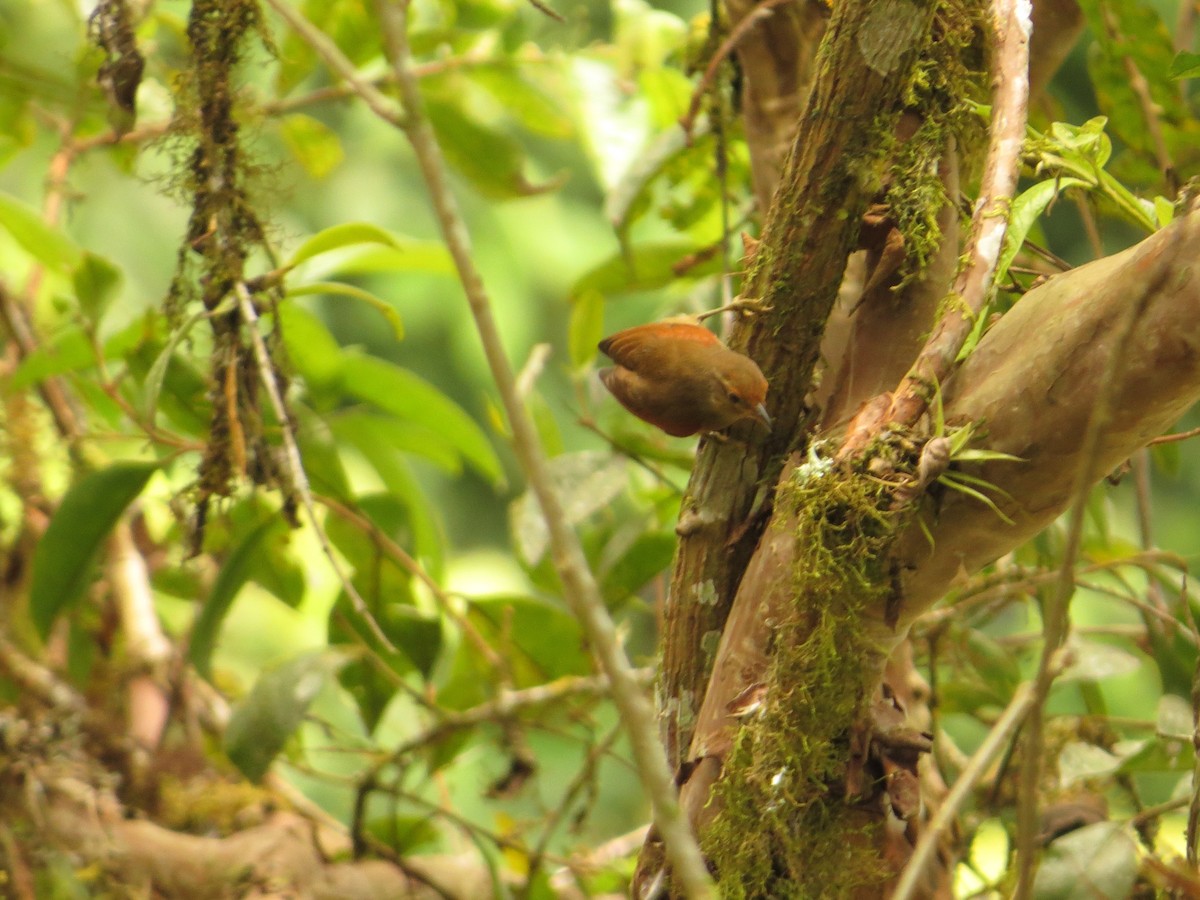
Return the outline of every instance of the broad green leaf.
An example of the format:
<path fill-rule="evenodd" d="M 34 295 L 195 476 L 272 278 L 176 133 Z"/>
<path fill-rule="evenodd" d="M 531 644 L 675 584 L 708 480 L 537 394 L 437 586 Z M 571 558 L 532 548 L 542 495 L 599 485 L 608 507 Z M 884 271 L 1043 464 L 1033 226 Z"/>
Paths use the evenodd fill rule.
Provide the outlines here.
<path fill-rule="evenodd" d="M 639 536 L 630 548 L 602 575 L 601 584 L 602 593 L 607 604 L 615 604 L 634 594 L 653 578 L 670 568 L 677 542 L 674 532 L 649 532 Z"/>
<path fill-rule="evenodd" d="M 700 141 L 690 144 L 682 129 L 677 127 L 660 132 L 634 160 L 631 166 L 609 192 L 605 200 L 605 215 L 619 233 L 626 232 L 638 217 L 651 207 L 652 190 L 668 166 L 682 157 L 695 157 L 711 163 L 712 149 L 708 141 Z M 708 133 L 706 124 L 695 131 L 695 136 L 702 137 Z"/>
<path fill-rule="evenodd" d="M 496 486 L 503 482 L 503 471 L 494 450 L 483 431 L 457 404 L 431 385 L 409 371 L 384 360 L 347 352 L 342 374 L 342 384 L 345 391 L 404 421 L 408 421 L 432 430 L 482 475 Z"/>
<path fill-rule="evenodd" d="M 1138 874 L 1137 844 L 1120 823 L 1106 821 L 1092 824 L 1071 832 L 1053 841 L 1046 850 L 1034 880 L 1033 897 L 1037 900 L 1124 900 L 1129 896 Z"/>
<path fill-rule="evenodd" d="M 1004 282 L 1010 265 L 1024 243 L 1031 229 L 1047 208 L 1062 191 L 1075 186 L 1088 187 L 1090 183 L 1078 178 L 1062 177 L 1039 182 L 1018 195 L 1011 204 L 1008 227 L 1005 236 L 1003 249 L 997 264 L 995 280 L 998 284 Z"/>
<path fill-rule="evenodd" d="M 81 328 L 73 326 L 31 352 L 17 367 L 8 383 L 9 390 L 20 390 L 40 383 L 49 377 L 89 368 L 96 363 L 96 351 L 91 339 Z M 107 360 L 121 360 L 145 338 L 145 324 L 139 318 L 105 341 L 102 351 Z"/>
<path fill-rule="evenodd" d="M 482 124 L 480 119 L 463 113 L 457 97 L 444 98 L 434 94 L 427 96 L 427 113 L 436 133 L 439 144 L 448 162 L 472 183 L 484 195 L 498 199 L 509 199 L 534 195 L 556 188 L 558 184 L 534 185 L 524 175 L 525 159 L 520 145 L 507 134 Z"/>
<path fill-rule="evenodd" d="M 306 240 L 293 254 L 286 264 L 289 268 L 320 255 L 331 251 L 362 244 L 378 244 L 397 249 L 401 246 L 394 236 L 384 229 L 366 222 L 351 222 L 336 225 L 321 231 Z"/>
<path fill-rule="evenodd" d="M 591 362 L 597 353 L 597 345 L 603 336 L 604 318 L 604 297 L 597 291 L 589 290 L 574 299 L 572 306 L 568 329 L 569 352 L 572 365 L 576 370 L 584 370 Z"/>
<path fill-rule="evenodd" d="M 313 261 L 306 270 L 324 280 L 337 276 L 368 274 L 420 273 L 438 275 L 453 275 L 455 271 L 453 261 L 444 244 L 437 241 L 416 240 L 409 238 L 396 238 L 395 246 L 384 246 L 380 244 L 365 244 L 344 254 L 335 254 Z"/>
<path fill-rule="evenodd" d="M 627 467 L 624 459 L 596 451 L 584 451 L 560 456 L 548 461 L 548 468 L 567 520 L 573 527 L 607 506 L 624 491 L 628 481 Z M 510 509 L 510 521 L 515 543 L 523 560 L 530 566 L 537 566 L 549 548 L 549 535 L 541 509 L 532 493 L 527 491 L 514 501 Z"/>
<path fill-rule="evenodd" d="M 326 177 L 343 162 L 345 154 L 338 134 L 322 122 L 306 114 L 294 113 L 284 118 L 280 125 L 283 141 L 309 176 L 318 180 Z"/>
<path fill-rule="evenodd" d="M 35 551 L 30 596 L 30 610 L 33 622 L 42 638 L 47 636 L 56 617 L 79 600 L 88 587 L 94 562 L 104 541 L 127 506 L 141 493 L 150 477 L 159 468 L 156 463 L 121 462 L 87 475 L 70 488 L 61 501 Z"/>
<path fill-rule="evenodd" d="M 390 495 L 407 507 L 412 535 L 412 554 L 425 561 L 432 574 L 439 573 L 443 559 L 444 541 L 431 500 L 418 482 L 403 454 L 414 453 L 431 459 L 453 474 L 461 472 L 459 457 L 427 429 L 388 417 L 374 416 L 365 412 L 353 412 L 337 417 L 330 423 L 338 442 L 356 449 L 377 473 Z"/>
<path fill-rule="evenodd" d="M 1200 55 L 1189 51 L 1181 51 L 1175 55 L 1167 76 L 1175 80 L 1179 80 L 1200 77 Z"/>
<path fill-rule="evenodd" d="M 345 283 L 323 281 L 289 288 L 288 296 L 319 295 L 345 296 L 362 301 L 384 316 L 392 330 L 394 336 L 398 341 L 404 339 L 404 328 L 399 314 L 391 304 L 364 289 Z"/>
<path fill-rule="evenodd" d="M 342 349 L 321 319 L 310 311 L 295 303 L 286 302 L 278 305 L 275 312 L 289 359 L 303 377 L 313 385 L 328 385 L 339 377 L 343 359 Z"/>
<path fill-rule="evenodd" d="M 48 225 L 36 211 L 11 195 L 0 192 L 0 227 L 6 229 L 17 243 L 41 263 L 58 272 L 67 273 L 79 267 L 84 259 L 84 254 L 75 242 L 63 232 Z"/>
<path fill-rule="evenodd" d="M 192 629 L 187 657 L 199 673 L 207 678 L 211 676 L 211 659 L 222 624 L 237 595 L 246 582 L 256 557 L 265 539 L 270 535 L 286 530 L 287 526 L 281 517 L 275 516 L 261 523 L 244 536 L 226 559 Z"/>
<path fill-rule="evenodd" d="M 500 103 L 508 114 L 518 119 L 523 127 L 535 134 L 554 139 L 569 139 L 575 131 L 571 117 L 565 113 L 562 99 L 551 96 L 544 86 L 550 82 L 541 77 L 530 78 L 517 66 L 502 63 L 477 67 L 469 71 L 470 78 L 482 87 Z"/>
<path fill-rule="evenodd" d="M 331 496 L 345 502 L 352 498 L 352 492 L 336 445 L 325 423 L 308 409 L 294 411 L 301 424 L 296 436 L 304 470 L 315 494 Z"/>
<path fill-rule="evenodd" d="M 93 323 L 98 323 L 114 296 L 121 281 L 122 273 L 112 262 L 87 250 L 80 264 L 73 273 L 73 281 L 76 294 L 82 312 Z"/>
<path fill-rule="evenodd" d="M 334 436 L 358 449 L 374 466 L 379 459 L 378 450 L 409 453 L 420 456 L 432 462 L 447 473 L 457 475 L 462 471 L 461 458 L 437 433 L 422 425 L 362 410 L 356 410 L 337 415 L 330 423 Z M 384 471 L 376 465 L 376 469 L 386 482 Z"/>
<path fill-rule="evenodd" d="M 624 292 L 657 289 L 681 278 L 676 269 L 703 248 L 692 240 L 678 239 L 665 241 L 640 243 L 634 246 L 626 253 L 619 251 L 581 276 L 572 287 L 570 297 L 577 298 L 589 292 L 597 292 L 607 297 Z M 686 269 L 688 277 L 695 278 L 721 271 L 720 254 Z"/>
<path fill-rule="evenodd" d="M 323 687 L 328 677 L 348 661 L 347 654 L 326 650 L 307 653 L 263 672 L 248 695 L 235 705 L 225 733 L 225 749 L 228 756 L 246 778 L 257 783 L 265 775 L 273 761 L 302 722 L 309 706 Z"/>
<path fill-rule="evenodd" d="M 207 380 L 183 353 L 163 354 L 163 342 L 156 339 L 145 340 L 124 356 L 133 378 L 140 379 L 144 389 L 153 366 L 162 359 L 166 367 L 158 382 L 158 393 L 153 406 L 157 413 L 168 417 L 175 426 L 192 435 L 207 435 L 209 427 L 208 413 L 210 409 Z M 141 408 L 147 408 L 148 404 L 144 400 L 136 404 Z"/>
<path fill-rule="evenodd" d="M 518 685 L 523 687 L 542 683 L 562 676 L 588 674 L 591 670 L 590 657 L 586 650 L 578 623 L 566 610 L 534 598 L 518 596 L 495 596 L 472 599 L 468 615 L 485 639 L 510 663 Z M 463 648 L 470 653 L 476 652 L 467 645 Z"/>

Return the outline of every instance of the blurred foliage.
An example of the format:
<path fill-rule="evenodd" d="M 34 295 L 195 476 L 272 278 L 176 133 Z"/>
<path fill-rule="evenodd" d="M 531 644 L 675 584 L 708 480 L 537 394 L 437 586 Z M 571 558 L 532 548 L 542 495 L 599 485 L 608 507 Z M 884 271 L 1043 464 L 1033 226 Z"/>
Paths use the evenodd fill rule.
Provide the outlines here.
<path fill-rule="evenodd" d="M 164 308 L 179 257 L 187 258 L 189 139 L 172 116 L 188 117 L 189 6 L 177 0 L 146 5 L 132 32 L 145 63 L 136 92 L 136 120 L 115 106 L 95 78 L 105 60 L 76 4 L 10 0 L 0 7 L 0 290 L 5 308 L 0 423 L 0 547 L 17 588 L 4 596 L 6 625 L 33 654 L 47 641 L 70 652 L 64 668 L 77 685 L 112 682 L 121 652 L 110 644 L 116 599 L 97 562 L 118 519 L 133 522 L 161 618 L 181 657 L 235 700 L 221 753 L 250 779 L 274 765 L 355 830 L 401 853 L 460 850 L 465 835 L 492 867 L 544 897 L 549 861 L 633 830 L 647 815 L 577 624 L 563 606 L 542 523 L 513 466 L 504 423 L 457 283 L 403 136 L 372 116 L 306 43 L 272 14 L 244 42 L 232 100 L 248 201 L 267 228 L 244 273 L 280 295 L 260 310 L 324 534 L 393 646 L 388 649 L 364 624 L 307 522 L 293 530 L 290 491 L 252 491 L 246 458 L 231 490 L 197 519 L 197 468 L 222 404 L 253 399 L 253 384 L 214 381 L 214 311 L 193 300 L 172 319 Z M 533 360 L 523 382 L 569 515 L 635 660 L 648 664 L 692 448 L 632 421 L 588 377 L 601 335 L 666 313 L 715 306 L 732 249 L 724 228 L 755 230 L 746 149 L 733 122 L 724 127 L 726 183 L 713 176 L 717 139 L 702 123 L 688 142 L 678 128 L 696 81 L 685 65 L 696 4 L 553 2 L 561 23 L 516 0 L 415 2 L 411 35 L 430 117 L 449 163 L 512 360 Z M 1036 887 L 1039 897 L 1096 896 L 1080 877 L 1089 872 L 1111 897 L 1157 877 L 1146 856 L 1173 866 L 1194 769 L 1190 691 L 1197 658 L 1196 598 L 1182 574 L 1200 551 L 1194 520 L 1200 469 L 1188 443 L 1141 455 L 1132 474 L 1096 490 L 1074 604 L 1074 664 L 1051 696 L 1047 804 L 1098 795 L 1106 816 L 1052 843 Z M 1084 2 L 1089 30 L 1031 121 L 1027 171 L 1003 272 L 1019 290 L 1032 282 L 1023 237 L 1075 264 L 1127 244 L 1170 219 L 1175 187 L 1196 170 L 1195 58 L 1171 36 L 1175 12 L 1139 3 Z M 1064 537 L 1057 526 L 959 589 L 917 630 L 919 658 L 935 690 L 939 762 L 950 779 L 1037 662 L 1040 601 L 1051 588 Z M 963 890 L 1002 891 L 1012 824 L 1014 766 L 1001 766 L 964 820 Z M 368 4 L 306 0 L 296 6 L 369 79 L 388 90 L 378 26 Z M 286 469 L 280 417 L 257 397 L 270 463 Z M 590 889 L 619 889 L 627 863 L 596 874 Z M 1129 66 L 1145 76 L 1151 105 L 1134 91 Z M 1102 245 L 1089 246 L 1083 221 L 1094 223 Z"/>

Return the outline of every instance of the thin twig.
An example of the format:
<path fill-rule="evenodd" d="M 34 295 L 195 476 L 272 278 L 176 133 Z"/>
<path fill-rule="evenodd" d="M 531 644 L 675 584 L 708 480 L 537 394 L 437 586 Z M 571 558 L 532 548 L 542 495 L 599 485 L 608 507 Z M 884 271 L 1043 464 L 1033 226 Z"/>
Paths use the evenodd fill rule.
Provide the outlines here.
<path fill-rule="evenodd" d="M 941 838 L 954 822 L 957 813 L 972 791 L 980 782 L 1000 751 L 1011 743 L 1034 703 L 1033 682 L 1024 682 L 1019 685 L 1005 710 L 971 758 L 931 819 L 924 825 L 921 835 L 892 895 L 890 900 L 909 900 L 915 895 L 919 883 L 937 848 Z"/>
<path fill-rule="evenodd" d="M 719 67 L 733 52 L 739 44 L 759 21 L 771 14 L 774 8 L 794 0 L 763 0 L 741 19 L 711 57 L 701 78 L 693 92 L 688 110 L 680 120 L 680 124 L 690 144 L 694 126 L 704 97 L 712 87 Z"/>
<path fill-rule="evenodd" d="M 333 72 L 342 78 L 378 117 L 399 128 L 404 128 L 406 123 L 404 113 L 396 108 L 393 102 L 376 88 L 372 82 L 361 77 L 356 66 L 345 56 L 331 39 L 311 23 L 293 6 L 284 0 L 266 0 L 273 10 L 320 56 Z"/>
<path fill-rule="evenodd" d="M 422 565 L 372 521 L 367 517 L 331 497 L 322 495 L 314 498 L 338 516 L 368 534 L 375 544 L 411 575 L 425 585 L 447 617 L 451 619 L 488 663 L 494 669 L 508 682 L 512 682 L 510 668 L 467 617 L 458 609 L 453 597 L 433 579 Z"/>
<path fill-rule="evenodd" d="M 249 333 L 261 382 L 266 390 L 274 412 L 279 422 L 285 454 L 285 459 L 292 487 L 298 495 L 320 544 L 336 575 L 357 613 L 367 624 L 372 633 L 389 652 L 398 653 L 397 649 L 387 637 L 344 570 L 317 516 L 315 504 L 289 415 L 283 400 L 270 356 L 258 327 L 258 317 L 249 291 L 243 281 L 234 285 L 240 311 Z"/>
<path fill-rule="evenodd" d="M 588 786 L 595 784 L 599 763 L 611 750 L 622 730 L 619 722 L 606 733 L 589 751 L 579 770 L 565 788 L 557 804 L 549 813 L 537 843 L 530 854 L 525 884 L 517 896 L 519 900 L 524 900 L 531 896 L 537 876 L 548 851 L 549 845 L 561 822 L 573 807 L 576 799 Z"/>
<path fill-rule="evenodd" d="M 713 884 L 698 846 L 679 807 L 674 781 L 660 742 L 654 712 L 617 637 L 616 630 L 577 537 L 567 521 L 548 469 L 530 416 L 516 390 L 515 379 L 496 325 L 488 293 L 473 260 L 468 233 L 447 179 L 446 166 L 433 129 L 423 115 L 419 84 L 411 69 L 411 53 L 407 38 L 409 2 L 392 3 L 376 0 L 387 50 L 408 119 L 406 129 L 448 249 L 452 256 L 512 431 L 514 451 L 547 523 L 555 566 L 563 585 L 565 599 L 580 622 L 596 660 L 611 683 L 614 702 L 628 731 L 632 752 L 658 828 L 684 893 L 691 898 L 712 898 Z"/>
<path fill-rule="evenodd" d="M 1187 440 L 1200 435 L 1200 428 L 1194 428 L 1183 432 L 1158 436 L 1150 441 L 1147 446 L 1176 442 Z"/>

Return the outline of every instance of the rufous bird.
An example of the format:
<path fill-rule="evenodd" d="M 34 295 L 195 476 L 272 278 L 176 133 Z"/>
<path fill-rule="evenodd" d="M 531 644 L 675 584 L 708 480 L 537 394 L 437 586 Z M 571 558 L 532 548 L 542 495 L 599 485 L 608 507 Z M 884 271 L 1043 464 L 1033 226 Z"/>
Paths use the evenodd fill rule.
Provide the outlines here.
<path fill-rule="evenodd" d="M 703 432 L 717 432 L 738 421 L 748 419 L 762 421 L 770 431 L 772 421 L 763 405 L 769 385 L 758 365 L 747 356 L 727 348 L 710 330 L 691 322 L 669 320 L 625 329 L 601 341 L 597 347 L 617 364 L 598 372 L 603 384 L 628 411 L 672 436 L 681 437 Z"/>

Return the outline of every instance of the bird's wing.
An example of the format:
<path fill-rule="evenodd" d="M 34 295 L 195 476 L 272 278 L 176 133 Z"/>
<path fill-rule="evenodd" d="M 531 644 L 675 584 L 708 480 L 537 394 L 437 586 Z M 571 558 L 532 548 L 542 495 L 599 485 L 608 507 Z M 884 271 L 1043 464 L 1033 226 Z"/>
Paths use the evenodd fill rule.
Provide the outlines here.
<path fill-rule="evenodd" d="M 721 345 L 720 340 L 709 330 L 699 325 L 681 322 L 657 322 L 625 329 L 601 341 L 597 347 L 617 364 L 634 369 L 638 368 L 638 359 L 643 358 L 648 348 L 657 345 L 662 341 L 676 341 L 693 342 L 704 345 Z"/>

